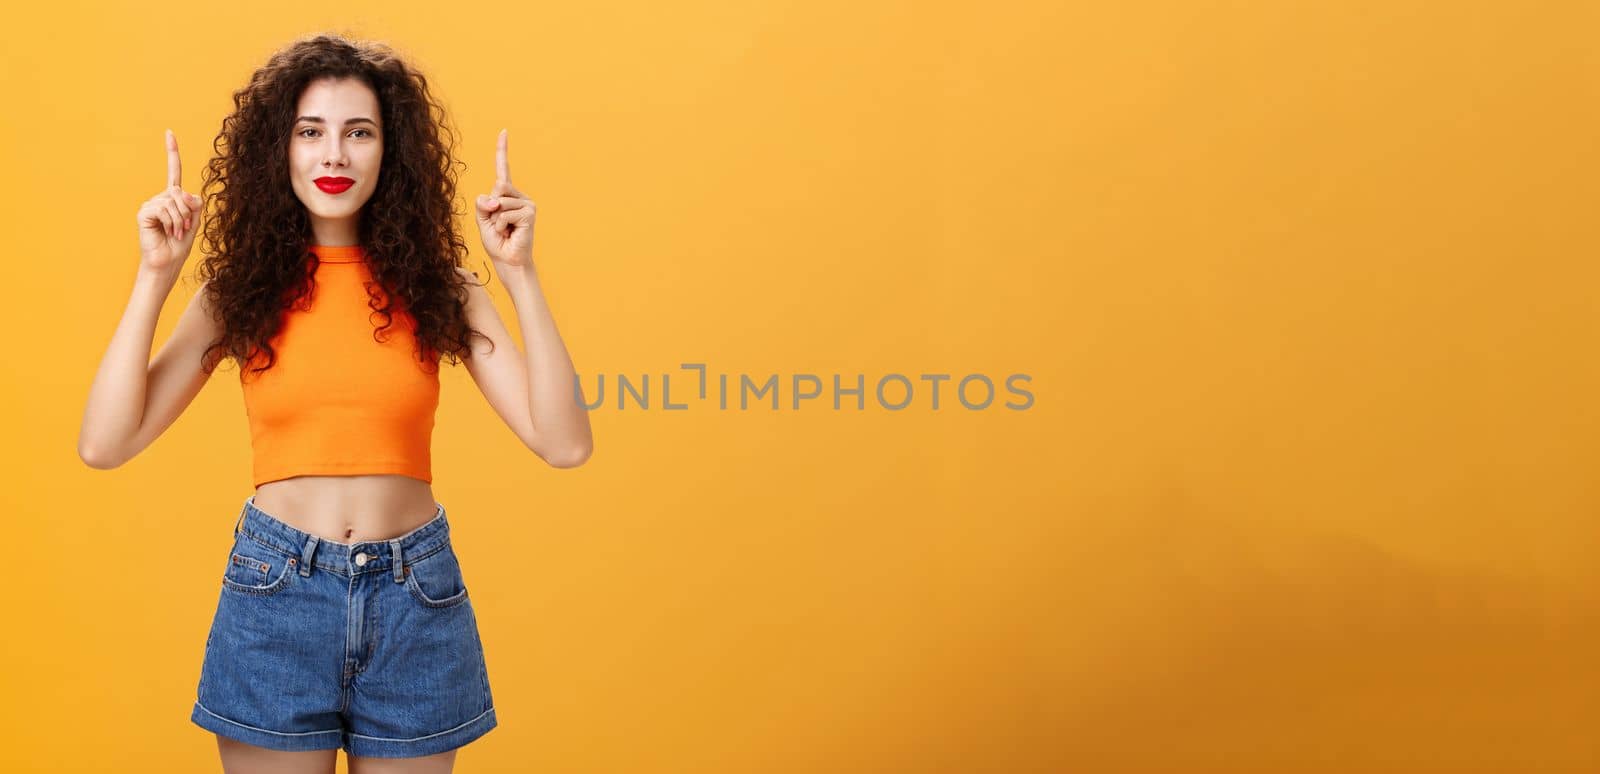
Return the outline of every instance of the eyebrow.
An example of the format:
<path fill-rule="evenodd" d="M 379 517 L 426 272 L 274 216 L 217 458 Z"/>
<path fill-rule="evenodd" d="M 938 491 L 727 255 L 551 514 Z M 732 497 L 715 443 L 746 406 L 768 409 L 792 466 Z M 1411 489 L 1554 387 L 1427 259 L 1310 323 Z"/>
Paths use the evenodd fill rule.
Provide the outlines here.
<path fill-rule="evenodd" d="M 311 122 L 321 124 L 326 124 L 325 119 L 319 116 L 313 116 L 307 115 L 296 118 L 296 122 Z M 377 123 L 372 119 L 364 117 L 349 118 L 343 123 L 347 125 L 364 122 L 370 124 L 376 127 Z"/>

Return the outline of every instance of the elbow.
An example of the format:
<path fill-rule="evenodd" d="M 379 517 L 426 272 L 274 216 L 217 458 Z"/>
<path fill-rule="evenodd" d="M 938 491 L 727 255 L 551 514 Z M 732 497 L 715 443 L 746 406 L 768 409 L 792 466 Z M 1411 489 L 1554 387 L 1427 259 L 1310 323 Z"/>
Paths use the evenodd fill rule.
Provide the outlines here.
<path fill-rule="evenodd" d="M 125 461 L 102 447 L 91 446 L 80 443 L 78 447 L 78 456 L 88 467 L 99 470 L 107 470 L 117 468 Z"/>
<path fill-rule="evenodd" d="M 579 467 L 587 461 L 592 453 L 592 443 L 584 443 L 544 453 L 540 455 L 551 467 L 563 469 Z"/>

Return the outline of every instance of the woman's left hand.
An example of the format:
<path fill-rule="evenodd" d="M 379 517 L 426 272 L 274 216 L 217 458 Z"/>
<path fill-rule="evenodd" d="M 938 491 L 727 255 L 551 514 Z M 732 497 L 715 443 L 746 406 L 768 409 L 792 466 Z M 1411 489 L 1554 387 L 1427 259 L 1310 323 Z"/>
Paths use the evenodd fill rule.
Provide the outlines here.
<path fill-rule="evenodd" d="M 532 246 L 536 207 L 523 193 L 512 185 L 507 158 L 507 130 L 502 130 L 499 136 L 496 160 L 496 182 L 490 194 L 478 196 L 476 202 L 476 216 L 485 250 L 498 267 L 516 269 L 530 268 L 532 264 Z"/>

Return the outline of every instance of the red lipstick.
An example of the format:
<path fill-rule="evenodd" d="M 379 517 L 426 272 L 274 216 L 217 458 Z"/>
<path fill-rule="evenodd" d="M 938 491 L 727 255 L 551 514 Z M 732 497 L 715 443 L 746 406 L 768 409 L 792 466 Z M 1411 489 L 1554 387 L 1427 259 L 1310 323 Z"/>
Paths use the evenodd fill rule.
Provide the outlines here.
<path fill-rule="evenodd" d="M 319 177 L 313 181 L 319 189 L 330 194 L 338 194 L 350 188 L 354 183 L 352 179 L 345 177 Z"/>

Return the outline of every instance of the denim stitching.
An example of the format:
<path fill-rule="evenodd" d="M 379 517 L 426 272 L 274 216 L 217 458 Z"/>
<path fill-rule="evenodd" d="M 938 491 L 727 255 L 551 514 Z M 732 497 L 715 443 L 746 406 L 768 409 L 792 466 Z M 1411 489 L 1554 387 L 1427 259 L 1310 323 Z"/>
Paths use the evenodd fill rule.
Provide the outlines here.
<path fill-rule="evenodd" d="M 394 742 L 410 742 L 423 740 L 457 731 L 478 721 L 493 712 L 495 708 L 491 707 L 473 719 L 447 730 L 428 735 L 410 738 L 390 738 L 370 736 L 353 733 L 348 734 L 352 737 L 381 741 Z"/>
<path fill-rule="evenodd" d="M 415 598 L 430 608 L 441 609 L 449 609 L 460 605 L 467 599 L 468 591 L 465 585 L 463 576 L 462 590 L 456 594 L 441 600 L 437 600 L 430 598 L 422 591 L 414 573 L 409 572 L 409 568 L 405 573 L 405 585 Z M 448 543 L 439 549 L 449 548 Z M 414 566 L 416 562 L 410 562 L 409 566 Z M 429 552 L 430 556 L 438 551 Z M 460 570 L 458 560 L 458 575 Z"/>
<path fill-rule="evenodd" d="M 331 733 L 341 733 L 344 729 L 336 729 L 307 732 L 278 732 L 252 726 L 235 721 L 212 712 L 197 701 L 196 706 L 210 715 L 228 723 L 259 732 L 283 736 L 302 736 Z"/>
<path fill-rule="evenodd" d="M 463 590 L 456 595 L 440 600 L 434 600 L 426 596 L 415 579 L 415 575 L 407 572 L 405 584 L 415 598 L 430 608 L 441 609 L 449 609 L 463 604 L 467 600 L 468 590 L 463 586 Z"/>
<path fill-rule="evenodd" d="M 234 552 L 230 557 L 230 568 L 237 567 L 249 574 L 249 578 L 260 578 L 259 583 L 247 584 L 243 580 L 235 581 L 244 585 L 264 586 L 270 581 L 267 570 L 263 568 L 260 560 Z"/>
<path fill-rule="evenodd" d="M 290 577 L 295 571 L 297 560 L 291 557 L 285 564 L 277 579 L 264 586 L 255 586 L 238 582 L 224 575 L 223 582 L 226 588 L 243 593 L 247 593 L 259 595 L 273 595 L 282 590 L 290 581 Z"/>
<path fill-rule="evenodd" d="M 297 557 L 298 555 L 256 538 L 250 533 L 242 530 L 236 534 L 249 539 L 255 544 L 272 551 L 282 556 Z M 420 555 L 404 554 L 405 564 L 413 564 L 451 546 L 449 540 L 438 543 L 435 547 Z M 345 568 L 331 566 L 315 560 L 311 563 L 313 568 L 321 568 L 331 571 L 341 571 Z M 323 540 L 319 539 L 320 543 L 345 546 L 347 548 L 357 544 L 346 544 L 335 541 Z M 377 572 L 376 568 L 370 569 L 362 568 L 353 573 L 357 575 L 367 572 Z"/>
<path fill-rule="evenodd" d="M 249 539 L 254 543 L 278 554 L 282 556 L 292 557 L 297 555 L 275 545 L 256 538 L 253 534 L 242 530 L 239 534 Z"/>

